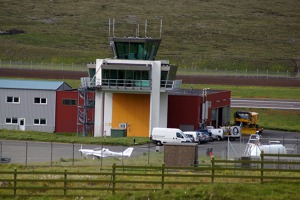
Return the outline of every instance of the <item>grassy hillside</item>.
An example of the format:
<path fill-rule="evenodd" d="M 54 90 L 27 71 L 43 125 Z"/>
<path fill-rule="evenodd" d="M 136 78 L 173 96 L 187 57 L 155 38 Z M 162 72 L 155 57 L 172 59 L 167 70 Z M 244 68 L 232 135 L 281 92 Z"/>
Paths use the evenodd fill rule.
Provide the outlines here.
<path fill-rule="evenodd" d="M 85 63 L 93 61 L 97 58 L 111 57 L 107 39 L 109 31 L 108 19 L 116 18 L 115 31 L 115 36 L 135 36 L 138 23 L 141 37 L 145 37 L 145 20 L 148 19 L 147 36 L 154 37 L 159 37 L 160 29 L 160 20 L 163 20 L 162 44 L 158 54 L 158 59 L 167 59 L 181 67 L 193 67 L 224 68 L 233 69 L 237 68 L 248 69 L 267 68 L 271 70 L 285 70 L 294 71 L 299 70 L 300 34 L 300 16 L 298 0 L 288 0 L 284 1 L 278 0 L 245 0 L 235 1 L 213 0 L 197 0 L 179 1 L 175 0 L 143 1 L 133 0 L 129 1 L 69 0 L 49 0 L 45 1 L 29 0 L 18 1 L 10 0 L 0 0 L 0 31 L 15 29 L 25 30 L 26 34 L 6 35 L 0 35 L 0 60 L 13 60 L 76 63 Z"/>

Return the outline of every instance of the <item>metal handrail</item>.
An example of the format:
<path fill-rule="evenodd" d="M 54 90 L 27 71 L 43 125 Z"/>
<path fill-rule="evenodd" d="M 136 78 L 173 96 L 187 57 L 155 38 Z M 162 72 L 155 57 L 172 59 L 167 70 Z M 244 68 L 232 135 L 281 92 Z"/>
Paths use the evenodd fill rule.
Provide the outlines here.
<path fill-rule="evenodd" d="M 144 80 L 124 79 L 93 79 L 88 77 L 85 77 L 81 78 L 81 87 L 84 88 L 94 88 L 99 87 L 107 89 L 151 89 L 152 85 L 152 80 Z M 161 84 L 160 85 L 161 89 L 170 90 L 176 89 L 179 88 L 182 83 L 182 80 L 161 80 Z"/>

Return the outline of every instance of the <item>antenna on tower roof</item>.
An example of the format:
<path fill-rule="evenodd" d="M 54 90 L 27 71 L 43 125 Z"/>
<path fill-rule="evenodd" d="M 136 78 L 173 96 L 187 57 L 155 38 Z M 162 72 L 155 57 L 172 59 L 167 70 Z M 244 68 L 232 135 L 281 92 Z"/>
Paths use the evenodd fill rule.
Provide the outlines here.
<path fill-rule="evenodd" d="M 139 24 L 137 24 L 136 37 L 139 37 Z"/>
<path fill-rule="evenodd" d="M 109 28 L 108 26 L 109 37 L 115 37 L 115 18 L 109 18 L 109 23 L 108 21 Z M 140 26 L 141 25 L 137 24 L 137 27 L 135 31 L 136 36 L 134 37 L 139 38 L 140 36 Z M 164 20 L 160 19 L 160 30 L 159 37 L 162 38 L 162 29 L 163 21 Z M 145 38 L 147 38 L 147 31 L 148 21 L 146 18 L 145 23 L 145 31 L 144 29 L 145 33 L 143 34 L 145 34 Z"/>
<path fill-rule="evenodd" d="M 160 27 L 160 39 L 162 36 L 162 20 L 161 18 Z"/>
<path fill-rule="evenodd" d="M 115 37 L 115 32 L 114 34 L 115 30 L 115 18 L 113 18 L 113 37 Z"/>
<path fill-rule="evenodd" d="M 115 23 L 115 19 L 113 17 L 112 22 L 111 21 L 110 17 L 109 19 L 109 37 L 111 36 L 111 22 L 112 24 L 113 27 L 112 28 L 113 29 L 112 32 L 112 36 L 114 37 Z"/>
<path fill-rule="evenodd" d="M 145 25 L 145 39 L 147 36 L 146 37 L 147 34 L 147 20 L 146 18 Z"/>
<path fill-rule="evenodd" d="M 109 17 L 109 23 L 108 21 L 109 27 L 109 31 L 108 29 L 109 33 L 109 38 L 110 36 L 110 22 L 111 24 L 110 19 Z"/>

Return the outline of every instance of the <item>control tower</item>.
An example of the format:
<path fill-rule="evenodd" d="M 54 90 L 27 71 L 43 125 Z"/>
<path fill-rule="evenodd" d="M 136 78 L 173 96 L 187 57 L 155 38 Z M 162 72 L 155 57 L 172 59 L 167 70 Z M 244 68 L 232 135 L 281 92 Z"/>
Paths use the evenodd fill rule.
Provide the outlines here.
<path fill-rule="evenodd" d="M 181 84 L 181 80 L 175 80 L 177 68 L 176 66 L 171 66 L 167 60 L 155 60 L 161 42 L 161 38 L 157 39 L 153 38 L 127 37 L 109 37 L 108 39 L 114 58 L 96 59 L 96 63 L 88 65 L 89 71 L 89 77 L 81 78 L 81 88 L 93 89 L 95 92 L 94 137 L 112 136 L 112 130 L 119 129 L 123 129 L 126 136 L 139 137 L 151 137 L 151 132 L 154 127 L 167 127 L 168 97 L 168 92 L 179 88 Z"/>

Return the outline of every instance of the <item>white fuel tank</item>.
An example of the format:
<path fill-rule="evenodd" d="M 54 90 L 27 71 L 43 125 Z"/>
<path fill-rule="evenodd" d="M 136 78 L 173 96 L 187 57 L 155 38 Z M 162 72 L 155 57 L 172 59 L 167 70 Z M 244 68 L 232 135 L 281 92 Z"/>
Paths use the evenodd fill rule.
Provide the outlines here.
<path fill-rule="evenodd" d="M 260 155 L 262 151 L 267 154 L 287 154 L 287 151 L 285 147 L 281 144 L 277 144 L 263 145 L 259 145 L 251 144 L 250 151 L 250 156 L 260 156 Z"/>

